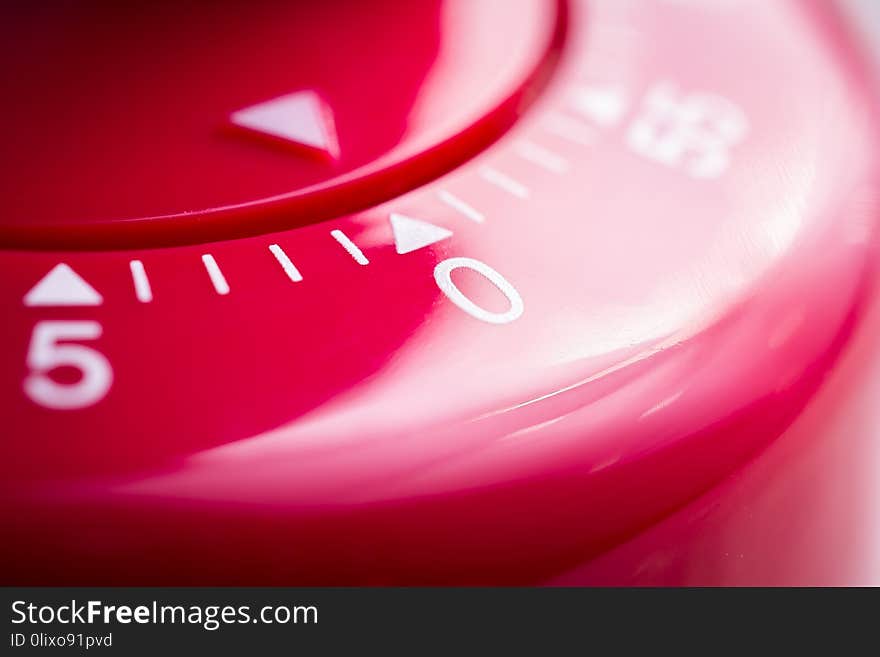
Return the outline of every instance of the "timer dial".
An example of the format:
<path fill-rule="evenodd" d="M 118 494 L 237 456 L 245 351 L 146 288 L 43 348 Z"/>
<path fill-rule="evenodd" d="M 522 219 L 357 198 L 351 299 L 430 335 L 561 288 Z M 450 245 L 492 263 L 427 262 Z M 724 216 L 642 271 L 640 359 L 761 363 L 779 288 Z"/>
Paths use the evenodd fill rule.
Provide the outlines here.
<path fill-rule="evenodd" d="M 248 39 L 267 40 L 265 76 L 225 75 L 181 26 L 163 22 L 117 47 L 155 46 L 158 28 L 176 31 L 155 61 L 204 64 L 178 71 L 186 98 L 211 111 L 193 114 L 164 141 L 129 135 L 150 154 L 140 164 L 171 187 L 134 185 L 130 196 L 89 172 L 127 177 L 78 136 L 58 159 L 30 154 L 27 185 L 44 193 L 29 207 L 27 190 L 13 190 L 0 263 L 3 442 L 2 524 L 16 533 L 0 545 L 7 583 L 525 583 L 545 581 L 631 535 L 708 489 L 772 440 L 791 422 L 829 371 L 860 314 L 875 246 L 878 122 L 871 87 L 842 22 L 829 3 L 589 0 L 564 3 L 442 3 L 401 9 L 419 32 L 417 61 L 403 61 L 386 75 L 366 65 L 412 41 L 386 12 L 362 17 L 361 3 L 314 3 L 314 19 L 351 22 L 315 26 L 300 42 L 351 29 L 353 42 L 323 43 L 320 69 L 274 66 L 310 22 L 289 21 L 289 8 L 259 5 L 238 22 L 203 25 L 234 40 L 225 57 L 239 57 Z M 159 82 L 135 69 L 104 91 L 122 109 Z M 317 214 L 299 212 L 316 184 L 333 197 Z M 375 128 L 355 122 L 357 111 L 380 117 Z M 93 99 L 56 119 L 78 121 Z M 126 51 L 105 73 L 143 56 Z M 53 195 L 74 179 L 64 205 Z M 340 97 L 362 86 L 375 95 Z M 388 92 L 388 116 L 374 105 Z M 184 110 L 165 106 L 162 122 Z M 46 60 L 15 63 L 19 72 Z"/>

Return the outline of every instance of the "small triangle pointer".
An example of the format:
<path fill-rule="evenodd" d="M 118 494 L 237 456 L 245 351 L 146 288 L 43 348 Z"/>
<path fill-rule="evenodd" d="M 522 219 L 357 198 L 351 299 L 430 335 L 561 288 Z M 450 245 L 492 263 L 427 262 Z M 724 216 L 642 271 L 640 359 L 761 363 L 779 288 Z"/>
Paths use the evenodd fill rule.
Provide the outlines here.
<path fill-rule="evenodd" d="M 614 87 L 578 87 L 574 89 L 573 98 L 574 109 L 586 117 L 603 126 L 612 126 L 620 120 L 626 110 L 627 102 L 622 91 Z"/>
<path fill-rule="evenodd" d="M 88 283 L 65 263 L 59 263 L 42 278 L 24 297 L 23 301 L 26 306 L 93 306 L 100 305 L 103 300 L 102 296 Z"/>
<path fill-rule="evenodd" d="M 284 95 L 234 112 L 229 119 L 233 124 L 275 137 L 325 152 L 335 158 L 339 157 L 339 149 L 331 110 L 314 91 L 304 90 Z"/>
<path fill-rule="evenodd" d="M 397 254 L 404 254 L 419 249 L 447 238 L 453 235 L 452 231 L 427 222 L 396 213 L 390 213 L 390 220 L 395 242 Z"/>

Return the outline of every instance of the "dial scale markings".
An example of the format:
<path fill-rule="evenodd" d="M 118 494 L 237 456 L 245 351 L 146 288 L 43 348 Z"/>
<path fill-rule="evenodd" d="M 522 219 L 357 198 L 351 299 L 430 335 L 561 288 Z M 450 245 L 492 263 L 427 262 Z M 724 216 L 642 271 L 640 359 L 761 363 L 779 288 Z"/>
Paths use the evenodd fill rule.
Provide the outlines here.
<path fill-rule="evenodd" d="M 685 153 L 700 156 L 699 147 L 706 142 L 717 151 L 717 141 L 675 142 L 675 134 L 694 136 L 698 122 L 711 118 L 712 108 L 720 105 L 723 112 L 739 111 L 727 100 L 716 101 L 717 96 L 694 94 L 685 96 L 683 103 L 698 104 L 699 112 L 687 111 L 688 104 L 681 111 L 665 96 L 664 103 L 651 105 L 651 98 L 657 96 L 656 85 L 647 92 L 647 114 L 636 115 L 627 134 L 628 145 L 648 159 L 674 167 Z M 434 270 L 436 286 L 455 306 L 473 318 L 489 324 L 504 325 L 516 320 L 523 314 L 525 305 L 517 289 L 489 264 L 467 257 L 450 257 L 437 263 Z M 625 93 L 616 87 L 613 92 L 575 83 L 568 98 L 576 98 L 581 119 L 552 110 L 537 128 L 565 137 L 577 147 L 592 143 L 594 130 L 612 128 L 626 111 Z M 57 410 L 75 410 L 101 401 L 113 382 L 112 368 L 102 354 L 90 348 L 81 347 L 96 354 L 90 363 L 101 363 L 96 379 L 82 379 L 84 383 L 67 387 L 40 378 L 35 388 L 33 375 L 25 381 L 24 391 L 33 401 Z M 103 303 L 103 297 L 66 263 L 57 263 L 23 298 L 26 306 L 89 306 Z M 392 210 L 386 214 L 396 254 L 404 255 L 454 237 L 450 229 Z M 533 134 L 512 138 L 509 153 L 554 175 L 564 175 L 572 171 L 566 156 L 546 146 Z M 486 310 L 461 291 L 450 276 L 457 269 L 470 270 L 485 279 L 507 298 L 508 308 L 504 311 Z M 461 182 L 474 178 L 525 202 L 531 201 L 530 188 L 488 162 L 469 168 Z M 434 192 L 435 200 L 475 224 L 485 223 L 485 215 L 465 199 L 441 187 Z M 657 148 L 650 142 L 652 125 L 649 123 L 659 110 L 687 124 L 682 132 L 664 137 Z M 153 301 L 153 291 L 142 260 L 134 259 L 128 261 L 136 300 L 145 304 Z M 213 254 L 203 253 L 200 259 L 217 296 L 229 296 L 232 287 Z M 303 275 L 279 243 L 272 243 L 267 248 L 291 283 L 302 283 Z M 330 235 L 358 265 L 366 266 L 371 262 L 362 249 L 340 228 L 330 230 Z M 720 157 L 716 151 L 702 156 L 713 166 L 713 176 L 721 173 L 728 162 L 723 152 Z M 101 335 L 100 323 L 70 327 L 91 340 Z M 49 330 L 53 323 L 39 322 L 33 330 Z M 639 138 L 633 148 L 633 129 Z M 284 102 L 304 99 L 284 97 Z M 674 152 L 678 157 L 671 159 L 666 154 Z M 670 88 L 670 83 L 663 83 L 662 89 Z"/>
<path fill-rule="evenodd" d="M 563 106 L 573 109 L 582 118 L 576 118 L 562 113 L 559 109 L 546 112 L 537 129 L 562 137 L 578 146 L 590 146 L 595 141 L 596 131 L 614 127 L 628 110 L 627 93 L 620 85 L 572 83 Z M 283 122 L 287 131 L 307 123 L 312 126 L 306 135 L 285 135 L 291 139 L 298 139 L 309 146 L 327 146 L 316 142 L 314 121 L 329 115 L 329 109 L 318 108 L 321 102 L 312 92 L 296 92 L 235 112 L 232 121 L 245 127 L 263 129 L 249 124 L 268 116 Z M 65 263 L 59 263 L 25 295 L 24 302 L 26 306 L 88 306 L 102 303 L 103 297 Z M 390 210 L 388 217 L 396 253 L 405 254 L 451 237 L 452 230 Z M 511 150 L 517 156 L 549 172 L 560 175 L 570 173 L 570 165 L 565 156 L 541 144 L 534 135 L 512 139 Z M 482 164 L 469 174 L 521 200 L 528 201 L 532 193 L 526 185 L 490 164 Z M 458 214 L 476 223 L 485 223 L 486 216 L 466 200 L 442 187 L 435 192 L 436 198 Z M 129 264 L 136 299 L 144 304 L 153 301 L 153 292 L 143 261 L 134 258 Z M 230 283 L 212 254 L 202 254 L 202 261 L 215 292 L 222 297 L 230 293 Z M 361 248 L 339 228 L 329 234 L 360 266 L 370 265 L 370 260 Z M 303 282 L 303 276 L 284 250 L 277 244 L 270 244 L 269 250 L 292 282 Z M 633 130 L 637 135 L 644 117 L 635 117 L 628 135 L 629 143 L 633 141 Z M 692 122 L 710 116 L 705 113 L 693 118 L 692 112 L 685 114 L 685 120 Z M 656 85 L 646 91 L 647 103 L 656 91 Z M 660 159 L 652 153 L 646 153 L 647 159 Z M 705 97 L 693 94 L 684 100 Z M 266 132 L 282 129 L 270 126 Z M 687 144 L 678 147 L 682 153 Z"/>

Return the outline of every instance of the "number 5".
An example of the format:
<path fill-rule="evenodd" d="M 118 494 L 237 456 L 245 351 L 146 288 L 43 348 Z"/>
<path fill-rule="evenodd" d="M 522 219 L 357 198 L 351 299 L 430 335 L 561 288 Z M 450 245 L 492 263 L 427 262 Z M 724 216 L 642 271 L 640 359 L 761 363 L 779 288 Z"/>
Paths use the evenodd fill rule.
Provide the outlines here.
<path fill-rule="evenodd" d="M 82 408 L 95 404 L 105 396 L 112 384 L 113 376 L 111 365 L 104 355 L 91 348 L 74 344 L 59 344 L 63 340 L 93 340 L 101 337 L 102 327 L 97 321 L 41 321 L 34 327 L 27 357 L 27 365 L 31 373 L 25 378 L 23 386 L 27 396 L 36 403 L 51 409 L 66 410 Z M 49 377 L 50 370 L 63 366 L 73 367 L 80 371 L 82 377 L 74 383 L 61 384 Z"/>

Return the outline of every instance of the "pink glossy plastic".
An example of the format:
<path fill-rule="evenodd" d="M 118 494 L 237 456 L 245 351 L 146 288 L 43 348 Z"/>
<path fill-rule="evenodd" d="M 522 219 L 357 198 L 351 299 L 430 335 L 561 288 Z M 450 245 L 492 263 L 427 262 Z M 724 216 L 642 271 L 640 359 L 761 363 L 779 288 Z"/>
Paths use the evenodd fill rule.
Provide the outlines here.
<path fill-rule="evenodd" d="M 727 531 L 700 524 L 708 513 L 735 533 L 757 492 L 747 489 L 726 515 L 695 501 L 787 429 L 829 374 L 859 318 L 870 288 L 877 210 L 877 116 L 863 65 L 839 19 L 826 2 L 648 3 L 598 0 L 543 7 L 549 20 L 566 21 L 543 34 L 565 33 L 553 74 L 509 132 L 446 175 L 375 207 L 284 232 L 187 246 L 107 251 L 6 250 L 0 254 L 0 300 L 6 309 L 0 340 L 5 367 L 0 375 L 4 433 L 2 525 L 15 539 L 0 541 L 6 583 L 255 584 L 738 582 L 737 577 L 687 571 L 689 559 L 706 556 Z M 101 399 L 74 410 L 48 410 L 26 394 L 35 326 L 55 320 L 98 321 L 102 336 L 84 343 L 112 364 L 112 385 Z M 27 306 L 21 300 L 48 271 L 63 261 L 95 288 L 103 302 L 87 307 Z M 392 228 L 400 216 L 434 225 L 433 244 L 409 250 Z M 793 492 L 771 515 L 786 519 L 815 500 Z M 449 84 L 470 73 L 465 62 L 440 60 Z M 150 286 L 149 300 L 133 283 L 133 261 L 142 264 Z M 60 368 L 50 374 L 59 384 L 77 385 L 77 374 Z M 498 33 L 519 20 L 513 10 L 495 15 Z M 673 546 L 669 560 L 651 565 L 655 546 Z M 227 290 L 209 275 L 204 255 L 221 270 Z M 747 572 L 742 581 L 771 579 L 768 567 Z M 280 247 L 301 280 L 274 257 Z M 747 543 L 760 522 L 734 537 Z M 846 577 L 830 565 L 821 578 Z M 345 250 L 340 235 L 360 250 Z"/>

